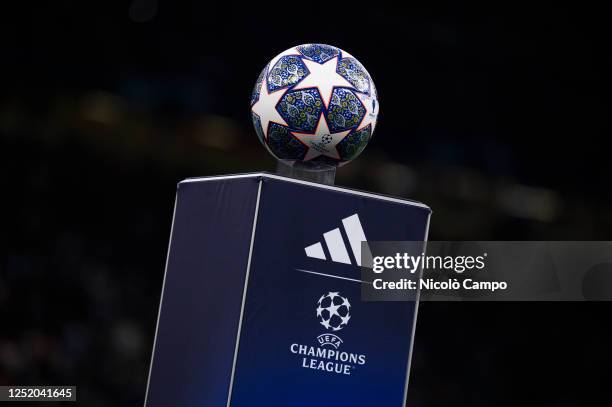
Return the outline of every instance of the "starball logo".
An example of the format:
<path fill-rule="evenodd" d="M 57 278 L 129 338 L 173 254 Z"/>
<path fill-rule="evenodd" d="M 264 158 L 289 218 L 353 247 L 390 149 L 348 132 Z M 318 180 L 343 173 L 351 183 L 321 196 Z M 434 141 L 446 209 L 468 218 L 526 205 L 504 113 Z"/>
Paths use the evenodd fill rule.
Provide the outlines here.
<path fill-rule="evenodd" d="M 350 312 L 351 305 L 347 298 L 340 296 L 338 292 L 329 292 L 329 293 L 320 297 L 318 301 L 318 306 L 316 310 L 316 315 L 320 322 L 326 329 L 330 329 L 333 331 L 338 331 L 347 325 L 351 317 Z"/>
<path fill-rule="evenodd" d="M 318 346 L 306 345 L 295 343 L 290 345 L 290 353 L 302 356 L 301 367 L 304 368 L 338 374 L 349 375 L 358 367 L 366 364 L 366 355 L 338 350 L 344 341 L 335 333 L 326 332 L 316 337 Z M 320 297 L 317 302 L 316 313 L 317 320 L 327 331 L 338 332 L 347 326 L 351 318 L 351 305 L 348 298 L 344 297 L 338 292 L 329 292 Z"/>

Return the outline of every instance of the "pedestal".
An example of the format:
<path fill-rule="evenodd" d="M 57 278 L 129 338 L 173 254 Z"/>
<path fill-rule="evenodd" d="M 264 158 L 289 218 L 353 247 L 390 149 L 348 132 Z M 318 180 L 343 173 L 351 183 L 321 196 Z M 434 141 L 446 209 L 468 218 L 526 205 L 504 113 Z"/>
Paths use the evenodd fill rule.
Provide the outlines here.
<path fill-rule="evenodd" d="M 363 302 L 360 298 L 360 259 L 361 241 L 403 240 L 426 240 L 430 211 L 424 204 L 354 190 L 262 173 L 188 179 L 179 183 L 145 405 L 149 407 L 186 406 L 249 406 L 357 406 L 402 407 L 405 400 L 418 303 L 412 302 Z"/>

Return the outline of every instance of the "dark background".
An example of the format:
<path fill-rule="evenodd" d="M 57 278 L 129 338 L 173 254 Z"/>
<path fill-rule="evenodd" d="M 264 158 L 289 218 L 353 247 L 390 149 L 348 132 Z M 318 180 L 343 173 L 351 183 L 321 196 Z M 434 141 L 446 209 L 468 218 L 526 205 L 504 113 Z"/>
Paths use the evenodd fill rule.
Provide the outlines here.
<path fill-rule="evenodd" d="M 308 42 L 328 43 L 346 49 L 367 67 L 378 89 L 381 107 L 376 134 L 361 158 L 339 170 L 336 184 L 421 200 L 434 210 L 430 232 L 431 240 L 609 240 L 612 223 L 610 137 L 611 62 L 608 14 L 580 3 L 573 6 L 534 4 L 525 7 L 493 4 L 417 6 L 404 10 L 387 10 L 348 3 L 340 10 L 312 7 L 301 13 L 268 3 L 248 13 L 237 4 L 227 10 L 212 10 L 206 2 L 164 2 L 138 0 L 112 5 L 107 2 L 27 4 L 19 11 L 3 5 L 0 20 L 0 184 L 3 208 L 0 238 L 0 385 L 77 384 L 80 406 L 140 406 L 144 396 L 166 254 L 176 183 L 184 177 L 275 169 L 274 161 L 259 143 L 250 121 L 248 101 L 256 78 L 269 59 L 290 46 Z M 612 307 L 607 303 L 423 304 L 420 309 L 408 401 L 409 406 L 574 406 L 610 403 L 609 390 L 612 334 L 608 332 Z"/>

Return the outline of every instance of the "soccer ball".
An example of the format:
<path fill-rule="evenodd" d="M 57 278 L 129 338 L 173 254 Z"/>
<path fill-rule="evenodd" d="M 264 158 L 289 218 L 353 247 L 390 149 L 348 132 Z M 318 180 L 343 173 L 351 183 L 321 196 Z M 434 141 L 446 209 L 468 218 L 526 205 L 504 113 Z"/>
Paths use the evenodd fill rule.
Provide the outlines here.
<path fill-rule="evenodd" d="M 318 306 L 316 310 L 316 314 L 319 321 L 326 329 L 330 329 L 333 331 L 338 331 L 347 325 L 350 319 L 350 309 L 351 305 L 347 298 L 340 296 L 338 292 L 330 292 L 322 296 L 318 301 Z"/>
<path fill-rule="evenodd" d="M 252 119 L 259 138 L 270 153 L 280 160 L 303 163 L 340 166 L 355 158 L 361 153 L 372 137 L 378 114 L 378 103 L 376 90 L 368 72 L 352 55 L 336 47 L 320 44 L 307 44 L 288 49 L 271 60 L 261 73 L 253 91 L 251 102 Z"/>

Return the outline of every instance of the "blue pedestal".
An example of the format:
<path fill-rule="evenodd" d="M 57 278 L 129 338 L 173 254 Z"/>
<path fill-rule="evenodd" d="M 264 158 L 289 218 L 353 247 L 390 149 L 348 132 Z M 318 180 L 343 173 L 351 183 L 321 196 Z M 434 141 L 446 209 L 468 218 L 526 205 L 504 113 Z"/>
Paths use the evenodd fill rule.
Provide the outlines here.
<path fill-rule="evenodd" d="M 311 183 L 264 173 L 189 179 L 179 184 L 145 405 L 149 407 L 184 406 L 267 406 L 402 406 L 405 400 L 411 351 L 418 304 L 407 302 L 361 302 L 359 241 L 406 240 L 426 240 L 430 211 L 424 204 L 332 186 Z"/>

